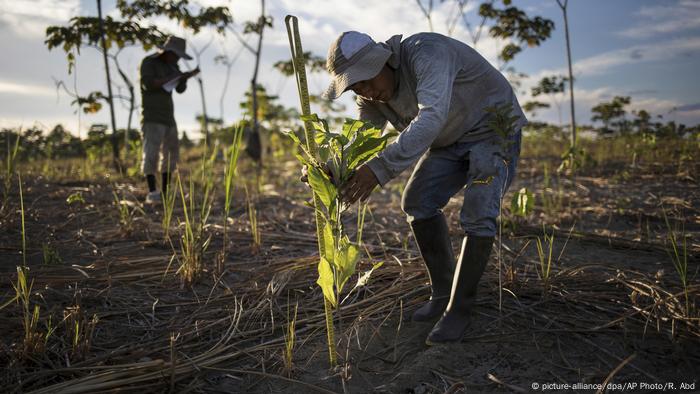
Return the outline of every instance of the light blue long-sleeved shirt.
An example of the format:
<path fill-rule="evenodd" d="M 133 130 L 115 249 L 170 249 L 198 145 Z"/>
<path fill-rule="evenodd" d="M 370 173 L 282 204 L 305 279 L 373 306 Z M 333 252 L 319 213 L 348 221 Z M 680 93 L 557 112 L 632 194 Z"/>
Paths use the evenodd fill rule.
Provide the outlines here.
<path fill-rule="evenodd" d="M 387 64 L 395 70 L 394 75 L 397 85 L 393 97 L 385 103 L 357 97 L 360 118 L 384 129 L 388 121 L 400 133 L 397 139 L 387 146 L 385 150 L 367 163 L 376 176 L 382 186 L 416 162 L 428 149 L 444 147 L 459 141 L 476 141 L 493 136 L 495 132 L 488 127 L 488 114 L 483 108 L 512 102 L 513 110 L 512 114 L 521 117 L 516 123 L 516 130 L 528 123 L 511 86 L 504 76 L 476 51 L 460 41 L 435 33 L 419 33 L 401 41 L 402 35 L 394 36 L 384 44 L 393 52 Z"/>

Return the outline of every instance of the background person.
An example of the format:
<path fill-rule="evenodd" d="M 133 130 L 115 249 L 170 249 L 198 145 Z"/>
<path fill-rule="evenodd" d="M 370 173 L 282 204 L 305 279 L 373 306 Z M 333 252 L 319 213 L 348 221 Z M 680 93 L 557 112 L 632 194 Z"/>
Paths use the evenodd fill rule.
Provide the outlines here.
<path fill-rule="evenodd" d="M 177 127 L 174 116 L 174 106 L 172 96 L 173 87 L 179 93 L 185 92 L 187 80 L 199 72 L 199 67 L 189 72 L 182 73 L 177 64 L 180 58 L 193 59 L 185 51 L 186 43 L 184 39 L 171 35 L 157 53 L 145 57 L 141 63 L 140 70 L 142 105 L 142 129 L 144 137 L 142 161 L 142 171 L 146 178 L 149 192 L 146 198 L 147 203 L 161 202 L 161 193 L 156 189 L 156 174 L 160 168 L 162 175 L 162 181 L 161 185 L 162 193 L 166 193 L 171 173 L 175 170 L 179 157 L 179 143 Z M 172 80 L 179 77 L 177 81 Z"/>

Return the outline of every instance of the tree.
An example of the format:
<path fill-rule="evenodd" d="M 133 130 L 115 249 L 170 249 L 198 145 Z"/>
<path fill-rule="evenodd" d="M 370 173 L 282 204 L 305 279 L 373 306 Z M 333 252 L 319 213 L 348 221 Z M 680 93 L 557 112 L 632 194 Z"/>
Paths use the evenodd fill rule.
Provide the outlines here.
<path fill-rule="evenodd" d="M 264 30 L 266 26 L 272 28 L 273 26 L 273 17 L 265 15 L 265 0 L 261 0 L 261 13 L 256 21 L 248 21 L 244 23 L 244 28 L 242 34 L 233 28 L 229 28 L 247 51 L 248 50 L 255 58 L 253 74 L 251 79 L 252 103 L 252 107 L 251 114 L 255 117 L 252 120 L 253 126 L 252 131 L 248 133 L 245 150 L 247 154 L 257 162 L 260 163 L 262 159 L 262 152 L 259 131 L 259 119 L 255 118 L 258 114 L 257 107 L 257 99 L 258 95 L 255 93 L 258 86 L 257 80 L 261 55 L 263 36 Z M 252 33 L 257 34 L 258 38 L 256 48 L 254 48 L 245 40 L 243 36 Z"/>
<path fill-rule="evenodd" d="M 638 111 L 633 111 L 633 114 L 637 117 L 633 120 L 633 124 L 637 130 L 638 133 L 643 134 L 649 132 L 651 123 L 651 115 L 646 110 L 642 109 Z"/>
<path fill-rule="evenodd" d="M 568 16 L 567 14 L 568 0 L 556 0 L 557 3 L 562 11 L 564 22 L 567 55 L 568 71 L 569 75 L 568 79 L 569 83 L 570 99 L 571 134 L 571 143 L 570 152 L 575 155 L 576 149 L 576 138 L 577 140 L 576 131 L 575 105 L 574 98 L 574 78 L 572 68 L 571 49 L 568 24 Z"/>
<path fill-rule="evenodd" d="M 428 0 L 426 5 L 425 6 L 421 0 L 416 0 L 416 2 L 419 7 L 426 18 L 428 22 L 430 32 L 434 32 L 434 29 L 432 19 L 432 13 L 434 1 L 432 0 Z"/>
<path fill-rule="evenodd" d="M 256 162 L 260 163 L 262 159 L 262 153 L 259 130 L 258 105 L 258 95 L 256 91 L 258 86 L 257 82 L 264 30 L 266 25 L 272 29 L 272 16 L 265 16 L 265 0 L 261 0 L 261 13 L 256 23 L 247 21 L 243 34 L 254 33 L 258 35 L 257 49 L 255 51 L 255 65 L 251 81 L 252 101 L 253 129 L 251 133 L 246 147 L 246 151 Z"/>
<path fill-rule="evenodd" d="M 591 109 L 594 114 L 591 119 L 594 122 L 599 121 L 603 122 L 603 126 L 602 133 L 609 133 L 613 131 L 610 128 L 611 124 L 615 124 L 619 126 L 620 132 L 624 131 L 625 123 L 623 119 L 626 113 L 624 107 L 630 103 L 630 96 L 615 96 L 611 102 L 602 102 Z M 613 122 L 617 119 L 621 119 L 621 121 L 617 123 Z"/>
<path fill-rule="evenodd" d="M 550 106 L 549 104 L 537 101 L 528 101 L 523 104 L 522 108 L 526 113 L 530 113 L 533 118 L 536 117 L 536 111 L 540 109 L 549 108 Z"/>
<path fill-rule="evenodd" d="M 222 53 L 214 58 L 215 63 L 220 64 L 226 67 L 226 75 L 219 101 L 220 118 L 223 120 L 224 118 L 224 110 L 225 96 L 228 90 L 229 81 L 232 68 L 238 58 L 242 53 L 245 48 L 243 45 L 234 56 L 230 58 L 227 53 Z"/>
<path fill-rule="evenodd" d="M 189 138 L 186 131 L 183 131 L 182 135 L 180 139 L 180 146 L 187 149 L 187 148 L 191 148 L 195 145 L 194 144 Z"/>
<path fill-rule="evenodd" d="M 96 49 L 111 59 L 128 91 L 128 97 L 117 95 L 112 96 L 129 102 L 129 112 L 126 129 L 130 129 L 136 105 L 134 85 L 118 61 L 119 55 L 125 47 L 138 46 L 145 50 L 149 50 L 164 41 L 164 35 L 154 26 L 144 26 L 133 21 L 118 21 L 108 16 L 102 20 L 102 29 L 99 17 L 77 17 L 71 18 L 67 26 L 51 26 L 47 28 L 45 43 L 50 50 L 57 47 L 61 48 L 66 52 L 69 75 L 73 70 L 76 60 L 74 52 L 79 54 L 81 48 L 87 47 Z M 102 107 L 101 101 L 109 102 L 109 96 L 99 91 L 94 91 L 85 96 L 81 96 L 76 92 L 70 91 L 62 81 L 56 81 L 57 87 L 63 87 L 66 93 L 74 99 L 72 104 L 76 105 L 86 113 L 97 113 Z M 104 31 L 104 47 L 102 43 L 102 31 Z M 113 127 L 115 135 L 117 130 L 115 121 Z M 107 89 L 111 90 L 111 82 Z M 117 151 L 115 157 L 118 158 L 118 146 Z M 128 146 L 127 140 L 124 146 Z"/>
<path fill-rule="evenodd" d="M 498 8 L 494 6 L 495 0 L 485 0 L 480 4 L 478 14 L 480 18 L 478 23 L 472 24 L 467 16 L 465 9 L 470 0 L 452 0 L 453 6 L 446 20 L 446 29 L 447 35 L 451 36 L 460 18 L 460 16 L 472 42 L 472 46 L 476 48 L 488 21 L 493 24 L 489 27 L 489 33 L 492 37 L 504 40 L 513 40 L 502 48 L 499 58 L 502 62 L 500 69 L 506 69 L 506 64 L 522 51 L 524 44 L 531 47 L 540 45 L 542 41 L 550 37 L 554 24 L 551 20 L 538 16 L 530 17 L 522 10 L 511 5 L 512 0 L 501 0 L 505 8 Z M 431 32 L 434 31 L 432 16 L 434 0 L 415 0 L 427 20 Z M 440 0 L 441 4 L 446 0 Z"/>
<path fill-rule="evenodd" d="M 58 124 L 49 132 L 45 139 L 45 147 L 44 151 L 47 157 L 53 159 L 57 158 L 78 157 L 84 155 L 85 151 L 80 139 L 71 134 L 60 124 Z"/>
<path fill-rule="evenodd" d="M 315 55 L 308 51 L 303 53 L 305 65 L 307 72 L 313 73 L 326 72 L 326 59 L 320 56 Z M 294 60 L 290 59 L 285 61 L 279 61 L 273 64 L 273 67 L 285 76 L 288 77 L 294 76 L 294 70 L 293 61 Z"/>
<path fill-rule="evenodd" d="M 551 96 L 557 108 L 560 126 L 562 122 L 561 115 L 561 110 L 559 100 L 557 99 L 557 95 L 565 92 L 565 84 L 568 78 L 561 76 L 553 76 L 549 77 L 545 77 L 540 80 L 538 84 L 531 89 L 531 93 L 534 98 L 542 94 Z"/>
<path fill-rule="evenodd" d="M 489 34 L 493 37 L 505 40 L 510 39 L 514 41 L 504 46 L 499 55 L 499 59 L 506 63 L 512 60 L 516 54 L 521 53 L 525 44 L 529 47 L 539 46 L 541 42 L 550 37 L 554 24 L 551 20 L 537 16 L 530 18 L 525 12 L 518 8 L 511 5 L 511 0 L 502 0 L 504 6 L 503 10 L 493 7 L 493 1 L 483 2 L 479 8 L 479 13 L 483 18 L 493 20 L 495 24 L 489 28 Z"/>
<path fill-rule="evenodd" d="M 101 0 L 97 0 L 98 17 L 99 25 L 100 45 L 101 45 L 106 76 L 108 94 L 107 98 L 110 110 L 110 115 L 113 133 L 112 134 L 113 160 L 115 168 L 119 173 L 123 170 L 120 162 L 116 122 L 114 108 L 114 103 L 111 82 L 110 72 L 105 35 L 104 23 L 102 15 Z"/>
<path fill-rule="evenodd" d="M 202 108 L 202 115 L 200 115 L 201 120 L 200 123 L 201 127 L 201 131 L 205 137 L 205 142 L 206 146 L 210 146 L 211 143 L 209 130 L 210 118 L 207 111 L 206 104 L 206 99 L 204 85 L 204 81 L 202 77 L 202 73 L 201 72 L 196 75 L 196 80 L 199 86 L 200 96 Z M 203 53 L 207 50 L 210 45 L 212 41 L 210 41 L 201 48 L 197 48 L 193 45 L 191 45 L 198 67 L 201 67 L 201 57 Z"/>

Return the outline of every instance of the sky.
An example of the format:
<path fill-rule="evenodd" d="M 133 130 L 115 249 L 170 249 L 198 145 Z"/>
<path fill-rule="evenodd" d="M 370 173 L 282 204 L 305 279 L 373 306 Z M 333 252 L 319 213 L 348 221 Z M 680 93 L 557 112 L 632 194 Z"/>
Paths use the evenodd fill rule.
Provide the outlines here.
<path fill-rule="evenodd" d="M 645 109 L 654 115 L 690 125 L 700 124 L 700 0 L 568 0 L 568 14 L 575 82 L 576 123 L 591 124 L 591 107 L 617 96 L 631 96 L 630 110 Z M 71 104 L 72 98 L 56 86 L 56 81 L 63 81 L 67 86 L 83 95 L 95 90 L 106 90 L 103 61 L 97 49 L 83 48 L 77 59 L 76 72 L 68 75 L 66 56 L 60 48 L 49 51 L 44 44 L 46 26 L 66 25 L 72 16 L 96 16 L 96 0 L 0 0 L 0 124 L 0 128 L 37 126 L 49 130 L 59 123 L 75 134 L 83 135 L 92 123 L 109 123 L 109 111 L 105 108 L 97 114 L 81 114 Z M 283 76 L 272 66 L 275 62 L 291 58 L 284 20 L 286 14 L 297 15 L 304 49 L 324 57 L 329 46 L 342 31 L 356 30 L 368 33 L 377 41 L 383 41 L 396 34 L 408 35 L 429 30 L 428 22 L 416 2 L 408 0 L 266 0 L 266 13 L 272 16 L 274 27 L 265 32 L 259 81 L 286 106 L 298 108 L 298 98 L 294 80 Z M 249 86 L 255 59 L 231 33 L 224 36 L 206 30 L 193 37 L 171 21 L 156 18 L 153 23 L 166 32 L 188 39 L 188 53 L 212 43 L 200 57 L 207 112 L 213 117 L 223 117 L 227 125 L 240 119 L 239 103 Z M 566 50 L 562 12 L 555 0 L 514 0 L 513 4 L 529 13 L 550 19 L 556 24 L 552 36 L 538 47 L 527 48 L 506 66 L 526 75 L 516 93 L 521 103 L 531 100 L 530 89 L 544 76 L 567 75 Z M 188 90 L 182 95 L 174 95 L 177 122 L 180 130 L 186 130 L 191 137 L 197 137 L 195 116 L 201 112 L 201 98 L 195 81 L 190 81 Z M 261 2 L 252 0 L 190 0 L 196 4 L 228 6 L 234 18 L 234 27 L 240 31 L 245 21 L 257 19 Z M 536 99 L 553 104 L 550 109 L 539 111 L 533 119 L 557 124 L 569 122 L 568 92 L 564 95 Z M 454 10 L 453 1 L 435 2 L 432 17 L 434 32 L 448 34 L 447 25 Z M 120 62 L 133 81 L 138 81 L 138 65 L 146 54 L 141 48 L 127 48 L 119 55 Z M 504 42 L 493 39 L 485 31 L 474 47 L 495 66 L 500 67 L 497 55 Z M 312 93 L 321 93 L 330 81 L 327 73 L 309 75 L 309 88 Z M 229 84 L 225 86 L 226 68 L 213 60 L 220 54 L 236 57 Z M 460 19 L 450 35 L 471 45 L 472 41 L 464 22 Z M 477 9 L 480 1 L 468 1 L 466 18 L 473 27 L 479 24 Z M 346 93 L 341 99 L 348 117 L 357 116 L 351 95 Z M 125 127 L 128 113 L 124 104 L 118 104 L 116 115 L 118 127 Z M 115 0 L 103 0 L 103 13 L 116 16 Z M 197 63 L 180 61 L 181 70 L 194 68 Z M 138 113 L 132 125 L 138 127 Z"/>

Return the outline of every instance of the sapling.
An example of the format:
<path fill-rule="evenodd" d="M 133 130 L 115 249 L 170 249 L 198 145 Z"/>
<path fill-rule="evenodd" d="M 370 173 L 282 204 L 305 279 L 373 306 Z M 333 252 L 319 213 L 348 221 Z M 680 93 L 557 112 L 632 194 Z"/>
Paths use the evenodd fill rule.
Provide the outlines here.
<path fill-rule="evenodd" d="M 119 224 L 124 235 L 129 235 L 133 230 L 133 211 L 129 209 L 129 202 L 121 198 L 118 194 L 115 187 L 113 193 L 113 199 L 119 215 Z"/>
<path fill-rule="evenodd" d="M 511 148 L 511 146 L 514 142 L 510 139 L 515 135 L 515 124 L 519 117 L 512 114 L 513 107 L 511 103 L 483 108 L 489 115 L 488 125 L 500 138 L 501 146 L 503 154 L 502 158 L 506 171 L 508 171 L 509 165 L 509 159 L 506 154 Z M 503 203 L 499 203 L 499 231 L 497 255 L 499 279 L 499 311 L 501 310 L 502 304 L 502 276 L 501 272 L 502 258 L 502 231 L 503 225 L 501 212 Z M 499 197 L 502 200 L 506 192 L 507 180 L 510 174 L 506 173 L 503 182 L 502 188 Z M 492 178 L 485 180 L 475 180 L 473 183 L 491 182 Z"/>
<path fill-rule="evenodd" d="M 339 186 L 349 179 L 357 168 L 366 162 L 385 147 L 388 140 L 394 134 L 388 133 L 382 136 L 382 131 L 367 123 L 357 120 L 347 119 L 340 133 L 331 132 L 326 121 L 319 118 L 315 115 L 301 117 L 313 127 L 313 134 L 307 132 L 305 142 L 292 131 L 287 134 L 295 143 L 298 148 L 297 157 L 300 162 L 307 166 L 309 184 L 317 201 L 315 208 L 318 230 L 320 260 L 318 266 L 319 276 L 317 282 L 324 296 L 324 302 L 332 308 L 339 308 L 338 300 L 345 285 L 355 272 L 356 265 L 360 258 L 359 242 L 352 242 L 344 229 L 342 219 L 344 213 L 349 207 L 340 200 L 338 190 Z M 335 366 L 335 348 L 332 309 L 326 307 L 326 320 L 328 335 L 328 342 L 331 364 Z"/>

